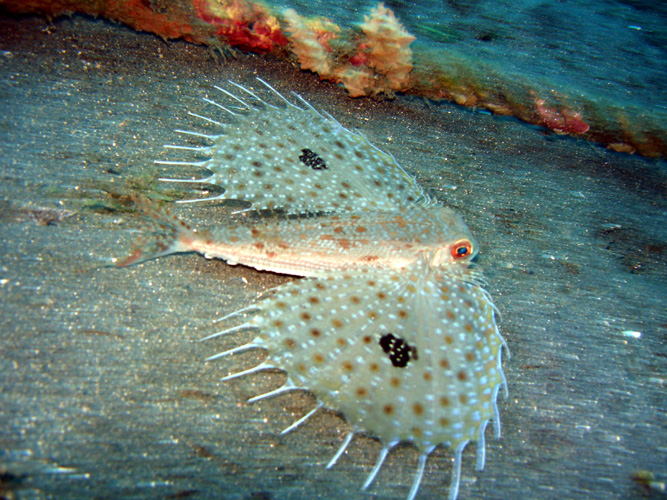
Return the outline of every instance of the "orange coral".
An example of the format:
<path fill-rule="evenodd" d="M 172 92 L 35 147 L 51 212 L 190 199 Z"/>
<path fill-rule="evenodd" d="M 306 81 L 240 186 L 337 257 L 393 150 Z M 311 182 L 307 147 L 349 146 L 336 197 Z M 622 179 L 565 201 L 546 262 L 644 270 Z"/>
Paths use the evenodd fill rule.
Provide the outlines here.
<path fill-rule="evenodd" d="M 321 78 L 342 83 L 352 97 L 389 93 L 398 90 L 407 90 L 409 82 L 409 75 L 412 70 L 412 52 L 408 46 L 416 39 L 407 32 L 391 11 L 380 4 L 365 17 L 361 29 L 364 35 L 354 47 L 339 40 L 337 57 L 332 57 L 329 41 L 339 38 L 340 28 L 329 21 L 320 18 L 308 19 L 301 17 L 292 9 L 288 9 L 283 13 L 293 50 L 302 68 L 316 72 Z"/>
<path fill-rule="evenodd" d="M 328 41 L 336 38 L 340 28 L 333 23 L 325 19 L 305 19 L 292 9 L 288 9 L 283 12 L 292 45 L 292 50 L 297 57 L 302 68 L 316 72 L 324 80 L 332 77 L 333 62 L 329 56 L 331 50 Z"/>
<path fill-rule="evenodd" d="M 384 4 L 380 3 L 377 8 L 372 10 L 370 16 L 364 16 L 365 22 L 360 26 L 366 37 L 364 44 L 367 48 L 368 60 L 367 65 L 386 78 L 389 88 L 393 90 L 403 90 L 407 87 L 409 74 L 412 70 L 412 52 L 409 46 L 416 38 L 409 34 L 397 19 L 392 11 L 384 7 Z"/>
<path fill-rule="evenodd" d="M 376 77 L 372 71 L 368 69 L 360 69 L 352 66 L 348 66 L 343 68 L 339 68 L 337 72 L 337 78 L 345 87 L 351 97 L 359 97 L 378 92 L 373 92 L 373 88 L 377 87 L 374 81 Z"/>
<path fill-rule="evenodd" d="M 356 97 L 384 93 L 390 94 L 394 91 L 400 91 L 407 90 L 409 83 L 409 75 L 412 70 L 412 52 L 409 46 L 416 38 L 409 34 L 396 18 L 393 12 L 380 3 L 376 8 L 371 11 L 371 15 L 364 17 L 365 22 L 361 25 L 361 29 L 365 36 L 356 48 L 356 52 L 349 60 L 349 65 L 336 68 L 335 73 L 338 81 L 342 82 L 352 97 Z"/>

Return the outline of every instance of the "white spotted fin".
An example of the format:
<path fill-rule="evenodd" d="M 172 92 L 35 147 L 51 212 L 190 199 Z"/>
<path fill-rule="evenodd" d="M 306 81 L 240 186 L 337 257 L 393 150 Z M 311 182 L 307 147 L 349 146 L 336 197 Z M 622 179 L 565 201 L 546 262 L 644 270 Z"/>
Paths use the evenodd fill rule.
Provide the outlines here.
<path fill-rule="evenodd" d="M 279 97 L 275 103 L 269 103 L 246 87 L 230 82 L 231 91 L 218 86 L 225 103 L 204 99 L 224 112 L 227 120 L 223 122 L 199 115 L 189 114 L 217 125 L 221 130 L 220 135 L 206 135 L 196 132 L 177 130 L 185 135 L 205 137 L 212 145 L 199 147 L 167 145 L 166 148 L 191 150 L 211 157 L 205 161 L 156 161 L 160 164 L 204 167 L 211 175 L 201 179 L 160 179 L 169 182 L 198 182 L 217 185 L 225 189 L 223 194 L 209 198 L 183 201 L 236 199 L 251 202 L 253 210 L 280 209 L 290 214 L 301 214 L 308 212 L 339 211 L 395 210 L 415 204 L 428 204 L 429 200 L 417 182 L 399 166 L 392 156 L 374 146 L 362 135 L 346 129 L 328 114 L 320 113 L 296 94 L 297 104 L 290 102 L 263 81 L 259 80 Z"/>
<path fill-rule="evenodd" d="M 496 401 L 499 388 L 506 385 L 501 365 L 501 348 L 505 343 L 496 326 L 494 305 L 469 268 L 455 273 L 430 268 L 423 260 L 399 270 L 367 270 L 336 274 L 326 279 L 304 279 L 279 287 L 272 296 L 253 306 L 258 313 L 244 324 L 212 335 L 208 338 L 254 327 L 259 333 L 254 340 L 237 350 L 261 348 L 269 352 L 263 364 L 240 373 L 229 375 L 228 379 L 270 368 L 278 368 L 287 371 L 288 379 L 283 387 L 253 399 L 260 399 L 296 389 L 305 389 L 315 393 L 320 405 L 342 413 L 353 429 L 330 465 L 336 461 L 355 433 L 367 433 L 379 437 L 384 445 L 380 458 L 364 487 L 371 483 L 389 450 L 400 441 L 411 441 L 420 452 L 419 468 L 408 498 L 416 495 L 426 459 L 435 447 L 442 444 L 454 451 L 454 466 L 449 494 L 451 500 L 456 498 L 459 485 L 462 452 L 468 442 L 477 441 L 477 468 L 484 467 L 485 429 L 490 420 L 500 436 L 500 423 Z M 295 427 L 317 410 L 319 406 L 288 429 Z M 228 351 L 210 359 L 233 353 Z"/>

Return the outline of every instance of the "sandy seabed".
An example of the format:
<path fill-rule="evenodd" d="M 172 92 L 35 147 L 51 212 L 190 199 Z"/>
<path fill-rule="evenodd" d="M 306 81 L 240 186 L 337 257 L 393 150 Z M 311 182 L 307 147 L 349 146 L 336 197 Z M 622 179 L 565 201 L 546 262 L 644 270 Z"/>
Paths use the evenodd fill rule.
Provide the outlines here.
<path fill-rule="evenodd" d="M 179 42 L 167 42 L 106 23 L 78 17 L 49 24 L 39 19 L 0 19 L 0 220 L 2 224 L 0 267 L 0 495 L 6 498 L 129 498 L 320 499 L 361 498 L 404 499 L 417 463 L 417 452 L 406 444 L 391 452 L 374 485 L 366 493 L 359 490 L 381 447 L 373 438 L 357 437 L 333 470 L 323 469 L 347 432 L 344 420 L 330 412 L 320 412 L 296 432 L 280 437 L 278 432 L 311 409 L 315 398 L 299 392 L 247 406 L 245 399 L 280 386 L 285 375 L 264 373 L 223 383 L 218 379 L 262 360 L 259 352 L 204 364 L 205 357 L 246 341 L 251 333 L 200 343 L 200 338 L 217 330 L 212 320 L 253 302 L 261 293 L 290 279 L 192 255 L 172 256 L 125 269 L 109 267 L 112 258 L 126 255 L 141 226 L 136 216 L 117 203 L 134 190 L 164 189 L 152 181 L 160 175 L 179 173 L 152 163 L 169 155 L 161 146 L 177 141 L 173 129 L 195 127 L 187 112 L 216 113 L 199 98 L 215 95 L 212 86 L 229 79 L 254 87 L 258 75 L 283 92 L 295 91 L 348 126 L 362 130 L 374 144 L 391 152 L 433 195 L 462 214 L 482 246 L 478 260 L 502 316 L 501 330 L 513 355 L 504 362 L 511 397 L 499 401 L 504 437 L 495 441 L 487 430 L 487 467 L 482 473 L 474 471 L 474 444 L 465 451 L 460 499 L 628 499 L 644 493 L 632 476 L 642 470 L 667 479 L 667 420 L 664 415 L 667 373 L 667 170 L 663 162 L 613 153 L 586 142 L 555 136 L 517 121 L 419 99 L 351 100 L 342 89 L 266 57 L 248 56 L 215 60 L 206 49 Z M 418 499 L 444 498 L 451 472 L 451 453 L 443 447 L 430 457 Z M 176 206 L 173 211 L 197 227 L 211 227 L 230 210 L 216 205 Z M 194 190 L 183 188 L 182 197 L 191 197 Z"/>

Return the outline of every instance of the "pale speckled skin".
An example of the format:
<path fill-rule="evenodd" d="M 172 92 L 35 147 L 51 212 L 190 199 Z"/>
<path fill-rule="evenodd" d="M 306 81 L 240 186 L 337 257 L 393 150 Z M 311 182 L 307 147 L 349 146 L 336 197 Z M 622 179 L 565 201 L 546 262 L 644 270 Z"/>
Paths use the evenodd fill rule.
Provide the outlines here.
<path fill-rule="evenodd" d="M 289 375 L 284 386 L 254 400 L 297 388 L 312 391 L 320 405 L 341 412 L 352 427 L 332 465 L 355 433 L 367 433 L 379 437 L 385 446 L 364 488 L 372 481 L 388 451 L 400 441 L 411 441 L 420 451 L 419 467 L 407 499 L 415 498 L 428 455 L 437 445 L 447 445 L 455 454 L 449 500 L 457 498 L 463 450 L 469 441 L 478 442 L 477 469 L 484 468 L 484 431 L 490 420 L 500 436 L 497 394 L 505 383 L 500 356 L 504 342 L 496 326 L 494 305 L 470 265 L 478 246 L 460 216 L 430 199 L 393 158 L 301 100 L 302 108 L 282 98 L 282 106 L 271 105 L 243 86 L 235 89 L 252 97 L 245 101 L 223 90 L 236 107 L 218 106 L 231 115 L 231 124 L 214 122 L 225 130 L 219 137 L 184 131 L 212 142 L 212 146 L 171 148 L 193 149 L 210 157 L 204 161 L 160 163 L 205 167 L 212 173 L 207 178 L 190 180 L 164 179 L 173 182 L 199 182 L 223 186 L 226 192 L 212 199 L 239 199 L 251 203 L 251 211 L 274 210 L 280 216 L 234 225 L 224 223 L 207 230 L 195 230 L 144 202 L 144 213 L 153 226 L 152 239 L 145 240 L 121 266 L 176 252 L 194 251 L 235 264 L 306 278 L 278 287 L 273 294 L 253 306 L 231 314 L 229 318 L 256 310 L 247 322 L 212 335 L 208 338 L 247 328 L 258 330 L 252 342 L 209 358 L 213 359 L 257 347 L 269 352 L 261 365 L 225 378 L 232 378 L 266 369 L 280 368 Z"/>
<path fill-rule="evenodd" d="M 201 234 L 181 235 L 181 242 L 187 249 L 201 253 L 210 258 L 220 258 L 231 264 L 243 264 L 258 269 L 305 277 L 326 276 L 330 271 L 379 268 L 394 269 L 407 267 L 422 255 L 431 266 L 465 265 L 477 254 L 473 238 L 461 217 L 450 209 L 442 207 L 415 207 L 394 212 L 345 213 L 295 220 L 291 219 L 220 228 Z M 470 241 L 473 249 L 465 259 L 453 259 L 451 246 L 462 240 Z"/>
<path fill-rule="evenodd" d="M 334 275 L 328 279 L 317 283 L 302 281 L 285 286 L 261 305 L 261 312 L 251 322 L 262 333 L 252 342 L 269 350 L 268 365 L 285 369 L 295 385 L 310 389 L 328 407 L 341 411 L 357 430 L 369 432 L 388 443 L 403 440 L 412 441 L 423 453 L 441 442 L 455 448 L 461 443 L 478 439 L 481 425 L 494 418 L 494 400 L 503 378 L 498 355 L 502 342 L 495 325 L 493 308 L 482 288 L 465 281 L 465 274 L 442 272 L 419 259 L 408 268 L 382 271 L 371 269 Z M 410 361 L 403 367 L 394 364 L 379 345 L 378 339 L 388 333 L 402 339 L 413 348 Z"/>

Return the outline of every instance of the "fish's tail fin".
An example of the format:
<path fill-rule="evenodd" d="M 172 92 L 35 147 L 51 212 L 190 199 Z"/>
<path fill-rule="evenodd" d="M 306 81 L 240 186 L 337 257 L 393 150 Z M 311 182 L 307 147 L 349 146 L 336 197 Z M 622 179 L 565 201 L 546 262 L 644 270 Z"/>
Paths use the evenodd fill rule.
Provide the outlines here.
<path fill-rule="evenodd" d="M 147 226 L 147 230 L 135 241 L 131 254 L 124 259 L 115 262 L 116 267 L 123 267 L 139 263 L 170 254 L 192 251 L 187 242 L 195 238 L 194 231 L 187 224 L 160 207 L 154 202 L 143 196 L 134 198 L 134 203 L 139 208 L 140 214 Z"/>

